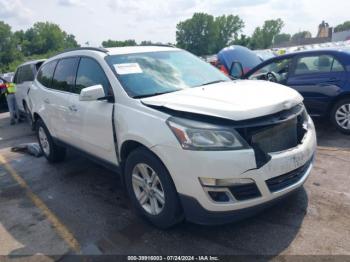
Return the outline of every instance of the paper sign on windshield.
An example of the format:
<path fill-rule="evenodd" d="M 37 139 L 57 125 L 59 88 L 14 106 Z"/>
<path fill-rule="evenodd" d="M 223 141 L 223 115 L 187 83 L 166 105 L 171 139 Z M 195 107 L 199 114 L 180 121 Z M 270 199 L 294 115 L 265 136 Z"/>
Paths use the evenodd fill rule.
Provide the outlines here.
<path fill-rule="evenodd" d="M 114 64 L 114 67 L 117 73 L 117 74 L 121 75 L 130 74 L 134 74 L 143 73 L 142 69 L 141 68 L 138 63 L 124 63 L 120 64 Z"/>

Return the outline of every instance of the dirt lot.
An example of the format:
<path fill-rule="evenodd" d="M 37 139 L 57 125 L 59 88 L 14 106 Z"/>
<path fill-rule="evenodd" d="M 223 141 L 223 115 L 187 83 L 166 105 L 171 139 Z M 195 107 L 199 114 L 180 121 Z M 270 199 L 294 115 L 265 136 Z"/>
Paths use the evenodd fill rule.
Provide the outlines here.
<path fill-rule="evenodd" d="M 350 138 L 340 134 L 326 123 L 317 123 L 319 145 L 314 169 L 304 188 L 279 205 L 265 211 L 259 215 L 238 223 L 221 226 L 202 226 L 184 223 L 168 231 L 158 230 L 142 220 L 134 213 L 119 183 L 118 176 L 98 165 L 71 152 L 63 164 L 49 165 L 43 157 L 38 158 L 10 151 L 10 147 L 25 142 L 31 142 L 36 140 L 26 123 L 13 126 L 9 126 L 8 114 L 0 114 L 0 201 L 0 255 L 31 255 L 39 253 L 49 255 L 62 255 L 75 253 L 94 254 L 253 254 L 275 255 L 284 254 L 350 254 Z"/>

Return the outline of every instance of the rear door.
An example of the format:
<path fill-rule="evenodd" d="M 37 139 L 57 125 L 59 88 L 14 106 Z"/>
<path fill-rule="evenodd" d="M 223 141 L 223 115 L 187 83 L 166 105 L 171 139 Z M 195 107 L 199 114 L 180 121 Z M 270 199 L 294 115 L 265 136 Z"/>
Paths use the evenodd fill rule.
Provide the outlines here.
<path fill-rule="evenodd" d="M 301 93 L 304 98 L 304 103 L 311 115 L 320 116 L 325 114 L 329 104 L 336 95 L 340 92 L 341 88 L 346 83 L 346 76 L 344 67 L 337 58 L 335 58 L 332 54 L 324 53 L 319 53 L 317 54 L 299 55 L 295 57 L 293 71 L 288 80 L 288 85 Z"/>
<path fill-rule="evenodd" d="M 69 131 L 69 125 L 72 112 L 70 108 L 70 101 L 72 94 L 71 90 L 72 90 L 75 84 L 75 80 L 79 57 L 70 57 L 68 58 L 64 58 L 59 60 L 55 69 L 54 75 L 52 81 L 51 87 L 47 91 L 47 98 L 43 101 L 51 108 L 50 113 L 51 123 L 51 127 L 57 138 L 67 143 L 74 143 L 74 140 L 71 135 Z"/>
<path fill-rule="evenodd" d="M 18 106 L 21 111 L 24 111 L 24 103 L 27 103 L 27 95 L 35 76 L 34 66 L 31 64 L 26 64 L 28 65 L 24 65 L 19 68 L 17 73 L 16 74 L 15 82 L 16 86 L 16 98 Z"/>
<path fill-rule="evenodd" d="M 71 115 L 69 127 L 69 133 L 80 148 L 88 153 L 111 163 L 116 164 L 117 159 L 114 145 L 112 119 L 112 113 L 114 104 L 106 101 L 80 101 L 79 96 L 81 89 L 91 86 L 101 84 L 104 88 L 106 95 L 113 95 L 110 83 L 100 64 L 95 59 L 87 57 L 82 57 L 79 64 L 76 80 L 76 84 L 73 90 L 74 95 L 71 96 L 70 105 Z"/>

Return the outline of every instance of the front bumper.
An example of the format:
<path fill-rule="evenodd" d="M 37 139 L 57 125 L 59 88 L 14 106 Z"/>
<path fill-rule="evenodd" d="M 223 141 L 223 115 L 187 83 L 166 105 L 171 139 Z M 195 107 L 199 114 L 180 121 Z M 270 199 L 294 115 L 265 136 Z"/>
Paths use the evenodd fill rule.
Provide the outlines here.
<path fill-rule="evenodd" d="M 215 217 L 228 216 L 230 221 L 234 213 L 247 213 L 246 211 L 251 209 L 256 210 L 292 192 L 301 187 L 306 180 L 310 173 L 313 165 L 313 158 L 316 147 L 316 136 L 314 126 L 311 118 L 309 118 L 307 131 L 301 143 L 296 147 L 280 152 L 274 153 L 270 153 L 271 160 L 260 168 L 257 168 L 256 164 L 254 151 L 250 149 L 234 151 L 190 151 L 174 146 L 156 146 L 151 149 L 161 158 L 171 175 L 177 190 L 181 198 L 187 218 L 194 222 L 203 223 L 205 222 L 197 219 L 193 216 L 193 209 L 201 216 Z M 260 193 L 259 196 L 245 200 L 238 200 L 227 202 L 220 202 L 214 201 L 208 194 L 206 188 L 199 181 L 200 177 L 220 179 L 248 179 L 253 180 Z M 295 179 L 290 183 L 280 188 L 276 187 L 272 188 L 267 181 L 276 182 L 280 178 L 303 168 Z"/>

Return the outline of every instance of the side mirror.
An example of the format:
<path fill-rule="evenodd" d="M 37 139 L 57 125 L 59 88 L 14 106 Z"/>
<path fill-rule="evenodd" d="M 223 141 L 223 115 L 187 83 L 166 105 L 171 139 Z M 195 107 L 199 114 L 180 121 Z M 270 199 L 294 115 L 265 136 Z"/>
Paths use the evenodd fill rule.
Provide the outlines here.
<path fill-rule="evenodd" d="M 91 101 L 100 100 L 100 99 L 105 97 L 105 93 L 102 85 L 98 84 L 100 85 L 96 85 L 88 87 L 82 89 L 79 96 L 79 100 L 82 101 Z"/>
<path fill-rule="evenodd" d="M 243 77 L 244 73 L 242 64 L 240 62 L 236 61 L 234 61 L 231 65 L 229 73 L 230 76 L 235 79 L 239 79 Z"/>

